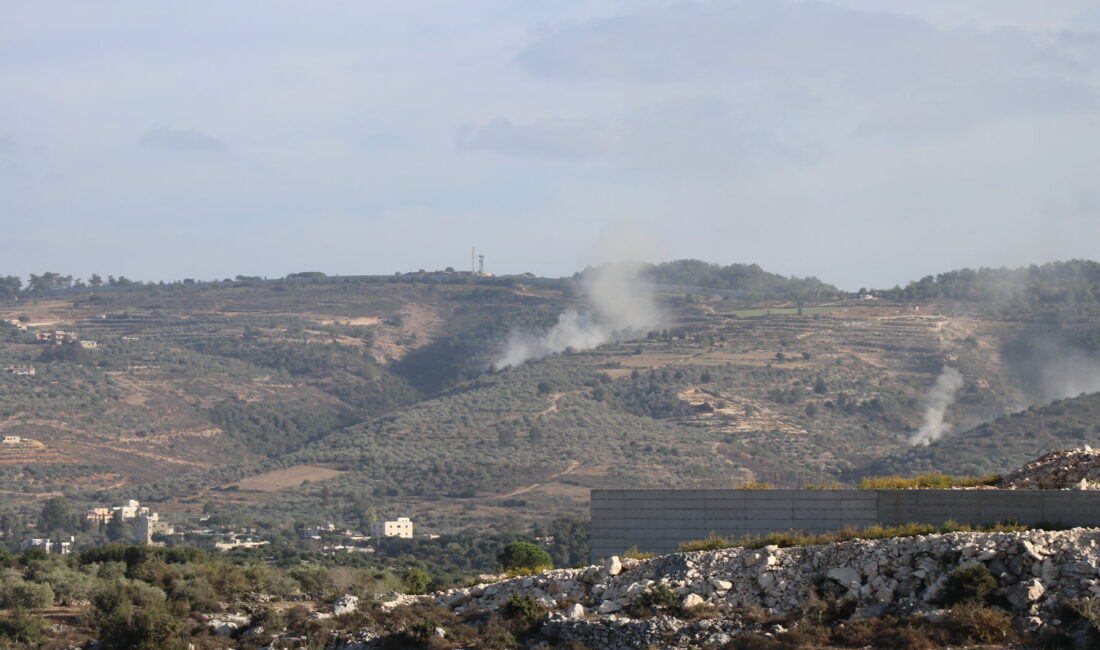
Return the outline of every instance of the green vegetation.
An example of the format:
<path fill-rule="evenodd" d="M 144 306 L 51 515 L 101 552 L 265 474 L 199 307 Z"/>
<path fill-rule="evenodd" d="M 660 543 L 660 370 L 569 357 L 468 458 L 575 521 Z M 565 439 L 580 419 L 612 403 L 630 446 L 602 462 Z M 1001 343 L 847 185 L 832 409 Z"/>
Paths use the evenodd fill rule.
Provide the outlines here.
<path fill-rule="evenodd" d="M 679 260 L 645 267 L 645 272 L 656 283 L 699 287 L 740 292 L 741 296 L 752 299 L 770 299 L 778 297 L 826 299 L 840 293 L 838 289 L 813 277 L 804 278 L 786 277 L 765 271 L 756 264 L 733 264 L 725 266 L 694 260 Z"/>
<path fill-rule="evenodd" d="M 667 585 L 662 583 L 658 583 L 651 586 L 637 596 L 632 604 L 634 611 L 640 614 L 646 613 L 652 609 L 670 609 L 678 607 L 680 600 L 680 596 Z"/>
<path fill-rule="evenodd" d="M 1100 301 L 1100 264 L 1086 260 L 1072 260 L 1012 269 L 965 269 L 927 276 L 904 287 L 873 291 L 876 296 L 896 300 L 924 301 L 942 299 L 984 302 L 1053 303 L 1079 303 Z"/>
<path fill-rule="evenodd" d="M 987 601 L 998 585 L 998 581 L 987 566 L 983 564 L 976 564 L 958 568 L 949 574 L 944 588 L 943 603 L 952 605 Z"/>

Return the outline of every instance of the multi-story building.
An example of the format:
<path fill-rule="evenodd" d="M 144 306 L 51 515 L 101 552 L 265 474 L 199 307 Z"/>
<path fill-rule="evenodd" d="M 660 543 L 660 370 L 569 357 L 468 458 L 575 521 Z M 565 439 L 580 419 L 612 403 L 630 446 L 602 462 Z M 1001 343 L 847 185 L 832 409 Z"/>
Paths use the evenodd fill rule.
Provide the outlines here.
<path fill-rule="evenodd" d="M 378 521 L 370 523 L 370 533 L 372 537 L 388 537 L 413 538 L 413 523 L 409 517 L 400 517 L 395 521 Z"/>

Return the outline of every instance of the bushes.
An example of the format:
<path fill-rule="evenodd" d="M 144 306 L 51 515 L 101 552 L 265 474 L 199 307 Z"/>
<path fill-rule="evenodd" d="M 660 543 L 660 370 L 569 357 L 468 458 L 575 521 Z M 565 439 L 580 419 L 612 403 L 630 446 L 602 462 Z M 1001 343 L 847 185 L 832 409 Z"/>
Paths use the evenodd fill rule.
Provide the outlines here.
<path fill-rule="evenodd" d="M 659 583 L 653 585 L 641 593 L 635 600 L 633 604 L 636 611 L 643 612 L 652 608 L 665 609 L 670 609 L 678 606 L 680 598 L 668 585 Z"/>
<path fill-rule="evenodd" d="M 515 620 L 528 625 L 532 625 L 541 617 L 545 610 L 539 602 L 531 595 L 522 595 L 517 593 L 513 593 L 504 609 L 504 616 L 510 620 Z"/>
<path fill-rule="evenodd" d="M 999 609 L 989 607 L 976 602 L 972 602 L 950 609 L 945 616 L 944 626 L 962 643 L 1007 644 L 1015 640 L 1016 634 L 1012 626 L 1012 619 L 1009 613 Z"/>
<path fill-rule="evenodd" d="M 402 582 L 408 594 L 424 594 L 431 582 L 431 577 L 425 570 L 413 567 L 407 570 L 402 577 Z"/>
<path fill-rule="evenodd" d="M 948 575 L 943 598 L 944 603 L 950 605 L 964 603 L 980 603 L 986 600 L 998 586 L 998 581 L 984 564 L 975 564 L 970 566 L 957 568 Z"/>
<path fill-rule="evenodd" d="M 29 615 L 24 611 L 17 609 L 6 617 L 0 619 L 0 639 L 19 643 L 36 644 L 44 640 L 46 626 L 45 621 L 40 618 Z"/>

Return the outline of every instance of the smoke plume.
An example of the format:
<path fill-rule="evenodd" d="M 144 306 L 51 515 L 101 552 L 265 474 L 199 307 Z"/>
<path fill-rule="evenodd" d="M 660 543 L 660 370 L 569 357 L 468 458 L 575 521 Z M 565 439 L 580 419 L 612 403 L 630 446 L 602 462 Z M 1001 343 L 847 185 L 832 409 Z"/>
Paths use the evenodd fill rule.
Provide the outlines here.
<path fill-rule="evenodd" d="M 944 422 L 944 418 L 947 408 L 954 402 L 956 393 L 963 386 L 963 377 L 957 369 L 945 366 L 926 398 L 927 404 L 924 414 L 924 420 L 920 429 L 909 438 L 910 445 L 927 445 L 938 439 L 950 429 L 950 425 Z"/>
<path fill-rule="evenodd" d="M 642 281 L 640 264 L 628 262 L 616 262 L 589 269 L 582 275 L 581 292 L 587 304 L 582 311 L 570 309 L 560 315 L 556 324 L 548 331 L 541 335 L 523 331 L 512 331 L 505 352 L 492 363 L 494 370 L 514 366 L 570 349 L 587 350 L 609 342 L 628 340 L 642 336 L 661 321 L 651 286 Z"/>

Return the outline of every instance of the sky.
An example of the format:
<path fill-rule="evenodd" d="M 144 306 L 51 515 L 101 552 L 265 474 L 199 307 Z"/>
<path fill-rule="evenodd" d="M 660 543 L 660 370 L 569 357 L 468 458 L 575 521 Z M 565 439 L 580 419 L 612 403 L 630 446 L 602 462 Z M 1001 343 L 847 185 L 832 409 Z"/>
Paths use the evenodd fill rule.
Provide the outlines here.
<path fill-rule="evenodd" d="M 1017 265 L 1099 256 L 1100 230 L 1100 4 L 1076 0 L 833 0 L 829 2 L 739 1 L 281 0 L 219 2 L 0 0 L 0 274 L 122 275 L 142 280 L 206 279 L 317 270 L 332 274 L 378 274 L 469 265 L 471 246 L 480 249 L 489 272 L 566 275 L 612 254 L 654 261 L 695 258 L 722 264 L 753 263 L 783 274 L 816 276 L 845 288 L 885 287 L 960 267 Z"/>

